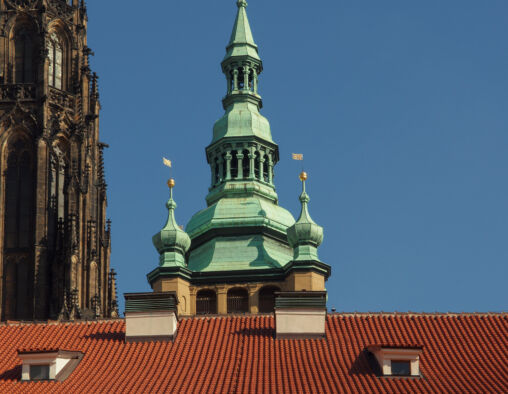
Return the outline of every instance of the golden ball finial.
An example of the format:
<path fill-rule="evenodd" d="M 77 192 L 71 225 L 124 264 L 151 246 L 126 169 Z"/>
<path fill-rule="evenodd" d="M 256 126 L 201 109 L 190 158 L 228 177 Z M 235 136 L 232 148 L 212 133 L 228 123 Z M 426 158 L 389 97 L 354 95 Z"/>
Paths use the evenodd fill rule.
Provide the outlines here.
<path fill-rule="evenodd" d="M 175 180 L 172 178 L 168 180 L 167 184 L 170 189 L 172 189 L 175 185 Z"/>
<path fill-rule="evenodd" d="M 308 176 L 306 172 L 304 171 L 302 171 L 299 176 L 299 177 L 302 182 L 307 180 Z"/>

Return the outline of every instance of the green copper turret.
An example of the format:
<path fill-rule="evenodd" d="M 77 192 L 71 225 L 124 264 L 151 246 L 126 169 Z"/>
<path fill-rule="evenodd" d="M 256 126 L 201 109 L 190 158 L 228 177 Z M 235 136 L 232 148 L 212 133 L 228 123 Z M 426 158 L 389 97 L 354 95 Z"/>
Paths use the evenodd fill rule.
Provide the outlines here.
<path fill-rule="evenodd" d="M 168 211 L 168 218 L 165 227 L 152 237 L 153 243 L 160 255 L 159 267 L 186 267 L 185 254 L 189 249 L 191 241 L 188 235 L 177 225 L 174 214 L 177 205 L 173 198 L 174 179 L 170 179 L 168 182 L 170 189 L 170 197 L 166 204 Z"/>
<path fill-rule="evenodd" d="M 303 172 L 299 175 L 302 182 L 302 192 L 299 198 L 302 206 L 300 216 L 296 223 L 287 230 L 288 238 L 290 244 L 294 249 L 294 261 L 319 261 L 317 250 L 317 247 L 323 242 L 323 228 L 315 223 L 310 216 L 307 205 L 310 200 L 305 188 L 305 182 L 307 178 L 307 174 Z"/>

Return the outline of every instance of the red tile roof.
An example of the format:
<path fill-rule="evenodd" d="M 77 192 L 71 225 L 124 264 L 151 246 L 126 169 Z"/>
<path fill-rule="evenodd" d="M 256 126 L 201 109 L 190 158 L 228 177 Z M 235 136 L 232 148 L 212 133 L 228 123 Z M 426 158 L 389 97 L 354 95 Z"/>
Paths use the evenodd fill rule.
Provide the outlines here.
<path fill-rule="evenodd" d="M 73 392 L 236 392 L 255 393 L 278 392 L 297 393 L 308 392 L 465 393 L 508 393 L 508 314 L 334 314 L 327 317 L 327 340 L 274 340 L 274 317 L 266 316 L 183 318 L 179 321 L 178 335 L 174 342 L 124 343 L 125 324 L 123 320 L 75 323 L 11 324 L 0 326 L 0 392 Z M 17 349 L 71 349 L 83 352 L 85 357 L 65 382 L 19 382 L 21 370 Z M 364 349 L 373 343 L 394 346 L 422 347 L 420 366 L 422 377 L 380 377 L 374 358 Z"/>

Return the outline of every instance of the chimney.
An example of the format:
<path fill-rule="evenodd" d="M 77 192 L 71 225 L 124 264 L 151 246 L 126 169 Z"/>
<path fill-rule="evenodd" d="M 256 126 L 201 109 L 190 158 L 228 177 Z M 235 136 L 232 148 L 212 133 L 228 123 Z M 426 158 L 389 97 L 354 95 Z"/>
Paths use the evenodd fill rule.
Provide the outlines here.
<path fill-rule="evenodd" d="M 124 293 L 125 301 L 126 342 L 163 341 L 173 340 L 177 332 L 177 297 L 175 292 L 152 292 L 148 293 Z"/>
<path fill-rule="evenodd" d="M 295 291 L 293 292 L 276 292 L 275 307 L 275 326 L 277 339 L 285 339 L 290 338 L 294 339 L 317 338 L 321 338 L 325 337 L 326 306 L 326 291 Z"/>

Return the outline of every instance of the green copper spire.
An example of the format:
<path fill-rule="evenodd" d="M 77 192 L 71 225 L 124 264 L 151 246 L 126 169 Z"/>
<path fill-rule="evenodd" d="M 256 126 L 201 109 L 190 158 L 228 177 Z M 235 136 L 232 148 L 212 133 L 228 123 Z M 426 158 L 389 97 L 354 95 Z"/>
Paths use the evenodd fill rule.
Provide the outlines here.
<path fill-rule="evenodd" d="M 211 171 L 211 184 L 206 199 L 208 207 L 195 214 L 185 229 L 193 241 L 188 256 L 188 267 L 190 271 L 210 274 L 220 272 L 221 278 L 238 271 L 245 272 L 251 270 L 267 273 L 279 273 L 291 261 L 293 254 L 287 240 L 287 228 L 294 224 L 294 218 L 287 210 L 279 206 L 274 183 L 274 168 L 279 160 L 278 145 L 273 141 L 268 120 L 259 113 L 262 103 L 258 90 L 258 78 L 263 68 L 247 17 L 245 0 L 237 0 L 238 9 L 232 33 L 221 66 L 226 78 L 226 94 L 222 101 L 226 113 L 214 124 L 212 141 L 206 149 L 207 158 Z"/>
<path fill-rule="evenodd" d="M 257 45 L 255 44 L 246 12 L 247 2 L 243 0 L 238 0 L 237 2 L 238 10 L 235 22 L 228 46 L 226 48 L 227 53 L 226 54 L 224 60 L 232 57 L 247 56 L 251 57 L 254 59 L 260 60 L 258 54 Z"/>
<path fill-rule="evenodd" d="M 160 254 L 160 258 L 159 265 L 164 267 L 177 266 L 186 266 L 185 261 L 185 255 L 189 248 L 191 243 L 190 236 L 177 225 L 174 214 L 177 205 L 173 198 L 174 179 L 170 179 L 168 182 L 170 189 L 170 197 L 166 204 L 168 211 L 168 217 L 167 222 L 163 229 L 153 236 L 152 240 L 154 245 Z"/>
<path fill-rule="evenodd" d="M 317 251 L 317 247 L 322 243 L 323 237 L 323 228 L 315 223 L 310 216 L 307 205 L 310 199 L 305 189 L 305 182 L 307 178 L 307 174 L 303 172 L 299 175 L 302 182 L 302 192 L 299 198 L 302 205 L 300 216 L 294 225 L 288 228 L 287 232 L 290 245 L 294 248 L 294 261 L 319 261 Z"/>

